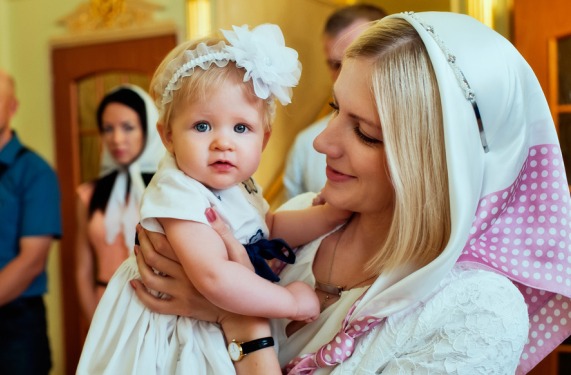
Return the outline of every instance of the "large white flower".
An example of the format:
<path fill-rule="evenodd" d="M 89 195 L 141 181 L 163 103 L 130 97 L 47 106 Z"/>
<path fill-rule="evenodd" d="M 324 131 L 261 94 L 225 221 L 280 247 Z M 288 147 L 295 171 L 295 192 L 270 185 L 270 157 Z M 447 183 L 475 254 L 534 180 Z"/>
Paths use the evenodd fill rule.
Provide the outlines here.
<path fill-rule="evenodd" d="M 275 97 L 284 105 L 291 102 L 292 92 L 291 88 L 297 85 L 301 72 L 301 64 L 298 60 L 298 53 L 293 49 L 285 46 L 283 34 L 277 25 L 269 24 L 261 24 L 250 31 L 246 25 L 240 27 L 233 26 L 234 31 L 222 30 L 224 36 L 231 45 L 225 48 L 235 57 L 236 65 L 246 70 L 244 81 L 252 79 L 256 96 L 266 100 L 271 94 Z"/>

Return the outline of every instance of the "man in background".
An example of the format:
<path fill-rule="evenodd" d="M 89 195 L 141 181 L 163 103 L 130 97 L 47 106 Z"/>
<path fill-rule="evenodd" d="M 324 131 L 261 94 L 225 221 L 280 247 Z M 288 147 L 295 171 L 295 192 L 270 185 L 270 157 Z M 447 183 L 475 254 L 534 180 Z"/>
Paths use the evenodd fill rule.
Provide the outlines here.
<path fill-rule="evenodd" d="M 284 181 L 286 192 L 286 200 L 305 192 L 319 192 L 325 184 L 326 180 L 325 170 L 326 166 L 325 155 L 318 153 L 313 147 L 313 139 L 324 130 L 332 114 L 328 114 L 302 131 L 298 134 L 289 153 L 285 168 Z M 377 6 L 366 4 L 358 4 L 339 9 L 329 16 L 325 25 L 322 38 L 326 61 L 333 83 L 337 78 L 341 68 L 341 63 L 345 50 L 370 23 L 387 15 L 385 11 Z"/>
<path fill-rule="evenodd" d="M 0 374 L 44 375 L 49 373 L 51 366 L 51 359 L 43 297 L 47 290 L 46 264 L 50 247 L 53 239 L 61 237 L 60 191 L 56 175 L 52 168 L 38 155 L 21 144 L 16 134 L 10 127 L 10 120 L 16 112 L 18 104 L 15 94 L 15 84 L 13 79 L 6 71 L 0 70 Z"/>

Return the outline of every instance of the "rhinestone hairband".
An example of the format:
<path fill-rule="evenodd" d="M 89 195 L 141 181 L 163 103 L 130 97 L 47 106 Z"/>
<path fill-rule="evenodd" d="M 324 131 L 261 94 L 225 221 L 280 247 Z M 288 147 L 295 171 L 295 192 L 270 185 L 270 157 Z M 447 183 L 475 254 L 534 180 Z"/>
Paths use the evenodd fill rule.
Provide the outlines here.
<path fill-rule="evenodd" d="M 177 90 L 176 83 L 184 76 L 190 75 L 194 70 L 195 67 L 199 66 L 206 70 L 213 63 L 220 67 L 224 67 L 233 59 L 231 54 L 224 50 L 226 44 L 222 41 L 217 44 L 210 47 L 203 43 L 199 44 L 195 51 L 205 51 L 207 53 L 191 59 L 182 65 L 173 73 L 171 78 L 166 85 L 163 92 L 161 105 L 164 105 L 172 100 L 172 91 Z"/>
<path fill-rule="evenodd" d="M 433 26 L 427 24 L 413 12 L 405 12 L 403 13 L 412 18 L 420 24 L 431 36 L 444 54 L 449 65 L 452 69 L 462 90 L 464 91 L 465 97 L 471 104 L 476 118 L 481 142 L 483 149 L 486 154 L 489 150 L 488 145 L 484 130 L 483 124 L 478 106 L 476 101 L 476 97 L 475 93 L 469 84 L 465 76 L 456 63 L 456 56 L 450 52 L 443 41 L 435 31 Z"/>

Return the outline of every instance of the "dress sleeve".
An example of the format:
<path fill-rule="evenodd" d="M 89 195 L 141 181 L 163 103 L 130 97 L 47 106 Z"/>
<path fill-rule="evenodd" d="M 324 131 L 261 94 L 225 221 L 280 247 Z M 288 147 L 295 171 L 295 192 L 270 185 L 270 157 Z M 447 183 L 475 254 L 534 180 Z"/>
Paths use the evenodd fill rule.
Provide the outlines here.
<path fill-rule="evenodd" d="M 141 224 L 144 228 L 161 233 L 163 233 L 162 229 L 155 218 L 171 218 L 194 221 L 207 224 L 207 222 L 204 212 L 206 208 L 210 207 L 210 202 L 207 196 L 211 195 L 215 201 L 214 195 L 210 192 L 202 185 L 195 180 L 185 175 L 181 172 L 169 170 L 170 171 L 163 171 L 154 177 L 144 193 L 141 205 Z"/>
<path fill-rule="evenodd" d="M 392 318 L 365 338 L 363 343 L 356 350 L 358 361 L 341 367 L 339 373 L 348 373 L 350 366 L 352 373 L 367 374 L 485 374 L 514 374 L 527 337 L 529 325 L 526 305 L 520 292 L 507 278 L 487 271 L 472 270 L 463 272 L 463 276 L 451 281 L 426 302 L 417 306 L 411 311 Z"/>

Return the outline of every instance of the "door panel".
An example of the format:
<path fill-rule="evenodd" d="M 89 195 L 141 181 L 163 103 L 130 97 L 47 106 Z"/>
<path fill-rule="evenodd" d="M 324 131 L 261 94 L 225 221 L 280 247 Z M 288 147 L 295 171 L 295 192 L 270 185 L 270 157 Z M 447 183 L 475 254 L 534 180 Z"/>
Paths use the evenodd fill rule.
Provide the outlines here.
<path fill-rule="evenodd" d="M 65 365 L 67 374 L 74 374 L 81 351 L 87 328 L 87 324 L 82 320 L 75 285 L 75 273 L 76 201 L 75 189 L 80 183 L 97 175 L 100 147 L 97 133 L 93 131 L 96 105 L 105 92 L 114 85 L 125 82 L 137 83 L 147 90 L 149 80 L 157 66 L 164 57 L 177 43 L 177 33 L 174 27 L 166 30 L 162 29 L 153 34 L 125 39 L 116 36 L 112 39 L 101 40 L 96 42 L 89 40 L 86 44 L 64 43 L 52 46 L 53 97 L 56 135 L 56 160 L 62 198 L 63 234 L 60 244 L 60 262 L 62 286 L 64 322 Z"/>

